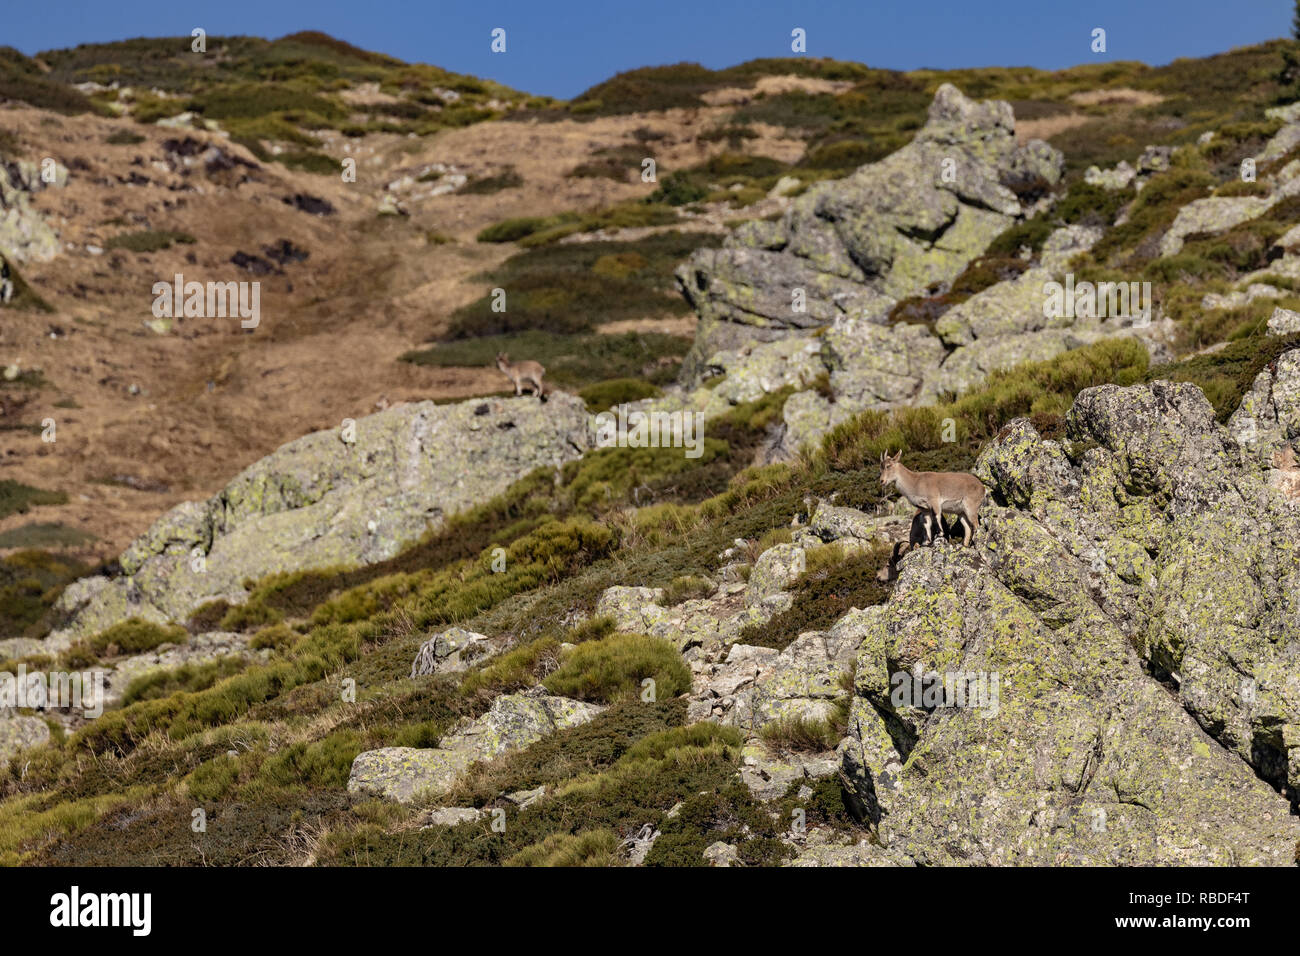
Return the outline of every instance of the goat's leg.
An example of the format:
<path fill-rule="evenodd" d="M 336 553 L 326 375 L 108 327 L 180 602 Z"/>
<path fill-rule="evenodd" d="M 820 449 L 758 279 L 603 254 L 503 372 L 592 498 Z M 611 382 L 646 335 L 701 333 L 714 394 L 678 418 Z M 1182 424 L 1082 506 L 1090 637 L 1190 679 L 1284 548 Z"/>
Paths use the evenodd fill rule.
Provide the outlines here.
<path fill-rule="evenodd" d="M 943 521 L 941 504 L 938 508 L 931 506 L 934 516 L 934 520 L 938 527 L 938 537 L 946 539 L 947 537 Z"/>
<path fill-rule="evenodd" d="M 979 513 L 980 504 L 977 503 L 972 506 L 967 506 L 965 509 L 966 515 L 972 527 L 972 536 L 980 528 Z"/>
<path fill-rule="evenodd" d="M 959 525 L 963 532 L 963 546 L 969 547 L 973 534 L 973 529 L 965 513 L 959 515 Z"/>

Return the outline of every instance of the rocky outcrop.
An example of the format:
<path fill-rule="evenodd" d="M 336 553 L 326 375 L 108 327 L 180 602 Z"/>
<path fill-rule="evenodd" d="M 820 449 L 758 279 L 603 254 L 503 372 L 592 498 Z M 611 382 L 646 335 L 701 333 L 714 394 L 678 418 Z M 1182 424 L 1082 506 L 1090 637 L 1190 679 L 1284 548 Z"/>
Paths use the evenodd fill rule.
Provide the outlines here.
<path fill-rule="evenodd" d="M 1012 187 L 1032 193 L 1033 183 L 1053 184 L 1060 176 L 1061 155 L 1039 141 L 1016 147 L 1012 109 L 1004 102 L 976 103 L 947 83 L 938 90 L 926 124 L 907 147 L 843 180 L 814 186 L 793 201 L 781 220 L 750 222 L 728 237 L 721 249 L 701 250 L 677 271 L 679 287 L 701 316 L 694 346 L 683 368 L 685 382 L 697 384 L 711 355 L 757 341 L 768 342 L 800 335 L 849 317 L 882 324 L 892 306 L 901 299 L 952 279 L 1025 209 Z"/>
<path fill-rule="evenodd" d="M 11 758 L 22 750 L 44 744 L 50 740 L 51 734 L 48 724 L 40 717 L 9 713 L 6 708 L 0 708 L 0 766 L 6 765 Z"/>
<path fill-rule="evenodd" d="M 1251 388 L 1228 421 L 1228 429 L 1235 441 L 1258 462 L 1269 462 L 1284 444 L 1300 439 L 1300 349 L 1293 349 L 1283 353 L 1256 376 Z"/>
<path fill-rule="evenodd" d="M 59 253 L 61 246 L 56 233 L 32 204 L 31 195 L 49 186 L 60 187 L 66 185 L 69 170 L 57 163 L 52 165 L 48 184 L 42 177 L 40 165 L 24 161 L 0 161 L 0 251 L 19 263 L 50 260 Z"/>
<path fill-rule="evenodd" d="M 1300 313 L 1293 310 L 1277 307 L 1270 317 L 1267 326 L 1267 334 L 1272 335 L 1291 335 L 1300 333 Z"/>
<path fill-rule="evenodd" d="M 524 692 L 500 696 L 494 700 L 489 711 L 477 719 L 464 721 L 444 737 L 437 748 L 390 747 L 361 753 L 354 759 L 347 786 L 350 792 L 369 794 L 401 802 L 409 802 L 421 796 L 447 789 L 476 761 L 484 761 L 525 747 L 558 730 L 585 723 L 605 708 L 600 706 L 546 694 L 542 687 L 538 686 Z"/>
<path fill-rule="evenodd" d="M 1110 296 L 1089 316 L 1050 308 L 1050 283 L 1063 278 L 1073 259 L 1101 239 L 1101 228 L 1071 224 L 1051 233 L 1035 259 L 1028 248 L 1021 251 L 1028 267 L 959 301 L 930 322 L 890 321 L 892 308 L 906 297 L 938 297 L 998 233 L 1035 208 L 1046 186 L 1059 180 L 1061 156 L 1043 143 L 1016 147 L 1010 106 L 996 102 L 976 103 L 945 85 L 932 104 L 928 123 L 904 149 L 843 179 L 817 185 L 794 201 L 781 221 L 752 221 L 738 228 L 719 249 L 701 250 L 677 271 L 679 286 L 700 315 L 695 344 L 683 367 L 684 400 L 708 416 L 787 387 L 794 389 L 762 461 L 787 459 L 837 425 L 864 411 L 933 403 L 977 386 L 991 373 L 1042 359 L 1151 323 L 1150 302 L 1129 304 L 1126 289 L 1120 314 L 1109 314 Z M 1139 163 L 1145 176 L 1169 165 L 1169 151 L 1147 152 Z M 723 376 L 710 388 L 697 387 L 711 376 Z M 1144 342 L 1159 347 L 1158 337 L 1144 332 Z"/>
<path fill-rule="evenodd" d="M 448 406 L 427 402 L 399 406 L 358 420 L 349 427 L 308 434 L 253 464 L 208 501 L 183 503 L 169 512 L 120 556 L 121 576 L 84 578 L 65 590 L 57 609 L 68 622 L 45 641 L 52 651 L 131 616 L 157 621 L 182 620 L 204 603 L 217 598 L 240 604 L 247 598 L 243 582 L 277 572 L 329 566 L 366 564 L 387 559 L 453 514 L 489 498 L 538 466 L 557 466 L 580 455 L 590 444 L 585 406 L 578 398 L 556 392 L 545 405 L 529 398 L 472 400 Z"/>
<path fill-rule="evenodd" d="M 974 548 L 922 547 L 905 556 L 892 598 L 869 624 L 857 656 L 849 735 L 840 746 L 844 772 L 885 845 L 920 863 L 1291 864 L 1300 832 L 1293 810 L 1300 784 L 1300 510 L 1268 486 L 1261 466 L 1244 457 L 1196 386 L 1159 382 L 1128 388 L 1106 386 L 1082 391 L 1068 415 L 1065 442 L 1043 440 L 1026 420 L 1012 421 L 983 452 L 975 470 L 992 492 Z"/>

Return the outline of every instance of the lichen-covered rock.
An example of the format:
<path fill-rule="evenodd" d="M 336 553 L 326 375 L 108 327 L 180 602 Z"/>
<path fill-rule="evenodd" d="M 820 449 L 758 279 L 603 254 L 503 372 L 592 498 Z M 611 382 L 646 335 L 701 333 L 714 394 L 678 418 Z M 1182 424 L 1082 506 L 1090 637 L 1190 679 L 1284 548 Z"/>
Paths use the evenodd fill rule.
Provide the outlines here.
<path fill-rule="evenodd" d="M 764 598 L 790 587 L 806 569 L 806 550 L 794 544 L 778 544 L 763 552 L 755 562 L 749 577 L 745 598 L 746 604 L 751 606 L 758 603 Z"/>
<path fill-rule="evenodd" d="M 974 102 L 947 83 L 937 90 L 926 124 L 905 148 L 840 180 L 815 185 L 793 200 L 780 221 L 749 224 L 728 237 L 720 249 L 700 250 L 676 272 L 680 289 L 701 316 L 695 343 L 682 368 L 683 382 L 698 383 L 708 357 L 753 340 L 768 342 L 845 318 L 880 323 L 896 301 L 952 279 L 1000 232 L 1026 212 L 1008 183 L 1056 182 L 1063 166 L 1060 154 L 1044 143 L 1015 144 L 1013 112 L 1007 102 Z"/>
<path fill-rule="evenodd" d="M 601 706 L 549 695 L 540 686 L 521 693 L 496 697 L 487 713 L 476 719 L 462 722 L 442 739 L 436 748 L 391 747 L 361 753 L 354 760 L 348 782 L 348 791 L 371 794 L 401 802 L 409 802 L 422 796 L 447 789 L 475 761 L 490 760 L 505 753 L 521 749 L 558 730 L 584 723 L 603 710 Z"/>
<path fill-rule="evenodd" d="M 861 410 L 844 403 L 833 402 L 814 390 L 796 392 L 786 402 L 782 411 L 783 423 L 785 427 L 784 444 L 789 454 L 793 455 L 806 445 L 814 445 L 830 430 L 848 419 Z"/>
<path fill-rule="evenodd" d="M 412 665 L 411 677 L 441 673 L 452 673 L 464 670 L 493 652 L 491 642 L 487 636 L 458 627 L 453 627 L 432 636 L 422 644 Z"/>
<path fill-rule="evenodd" d="M 0 661 L 16 660 L 20 658 L 42 652 L 42 645 L 40 641 L 34 638 L 14 637 L 0 639 Z"/>
<path fill-rule="evenodd" d="M 788 592 L 778 591 L 746 604 L 746 585 L 737 583 L 722 587 L 711 597 L 687 600 L 671 607 L 660 606 L 657 602 L 664 599 L 663 590 L 619 586 L 607 589 L 597 601 L 596 614 L 613 617 L 617 630 L 629 633 L 641 633 L 671 641 L 689 660 L 718 659 L 747 627 L 764 623 L 791 605 L 792 597 Z"/>
<path fill-rule="evenodd" d="M 246 599 L 243 582 L 273 573 L 328 566 L 368 564 L 389 558 L 455 513 L 487 499 L 538 466 L 560 466 L 591 447 L 587 414 L 582 400 L 557 391 L 545 405 L 529 398 L 472 400 L 448 406 L 427 402 L 398 406 L 337 429 L 313 433 L 296 440 L 250 466 L 207 502 L 187 502 L 172 509 L 122 554 L 122 577 L 90 579 L 65 591 L 56 610 L 71 622 L 50 637 L 56 647 L 133 615 L 150 620 L 182 620 L 206 601 L 221 599 L 240 604 Z"/>
<path fill-rule="evenodd" d="M 823 358 L 830 373 L 830 385 L 838 403 L 858 410 L 911 400 L 916 393 L 924 376 L 939 365 L 945 355 L 942 343 L 923 326 L 903 323 L 891 326 L 885 326 L 850 317 L 827 330 L 822 340 Z"/>
<path fill-rule="evenodd" d="M 735 351 L 719 353 L 710 358 L 708 365 L 727 377 L 711 391 L 731 404 L 751 402 L 789 385 L 804 389 L 827 371 L 820 359 L 821 345 L 815 338 L 792 337 L 769 343 L 753 343 Z"/>
<path fill-rule="evenodd" d="M 777 649 L 739 644 L 732 644 L 724 661 L 693 660 L 691 664 L 693 674 L 692 691 L 688 700 L 688 719 L 693 722 L 700 720 L 723 720 L 735 706 L 738 693 L 750 686 L 766 666 L 778 653 Z"/>
<path fill-rule="evenodd" d="M 360 753 L 353 761 L 347 786 L 350 792 L 372 795 L 400 802 L 410 802 L 423 795 L 446 789 L 473 761 L 468 756 L 456 751 L 447 751 L 437 748 L 388 747 Z"/>
<path fill-rule="evenodd" d="M 1241 223 L 1259 217 L 1275 203 L 1272 198 L 1247 196 L 1215 197 L 1195 200 L 1181 207 L 1173 223 L 1161 239 L 1159 250 L 1161 256 L 1172 256 L 1180 251 L 1187 236 L 1198 233 L 1216 233 L 1223 232 Z"/>
<path fill-rule="evenodd" d="M 814 722 L 830 719 L 836 708 L 836 700 L 844 695 L 842 683 L 848 673 L 871 622 L 882 609 L 874 607 L 863 610 L 853 609 L 828 632 L 804 632 L 768 663 L 748 693 L 748 705 L 737 709 L 737 723 L 749 732 L 756 732 L 770 722 L 784 719 Z"/>
<path fill-rule="evenodd" d="M 5 710 L 0 707 L 0 766 L 7 764 L 10 758 L 22 750 L 41 745 L 49 741 L 51 734 L 50 729 L 45 720 L 35 716 L 15 715 L 5 715 Z"/>
<path fill-rule="evenodd" d="M 440 826 L 452 827 L 464 823 L 477 821 L 486 815 L 484 811 L 476 808 L 447 807 L 435 809 L 427 813 L 421 828 Z"/>
<path fill-rule="evenodd" d="M 1267 331 L 1269 335 L 1288 335 L 1300 333 L 1300 313 L 1293 310 L 1278 307 L 1274 311 L 1267 324 Z"/>
<path fill-rule="evenodd" d="M 798 781 L 809 781 L 836 773 L 838 769 L 838 761 L 833 753 L 815 754 L 794 753 L 774 755 L 762 744 L 755 743 L 744 747 L 740 772 L 741 779 L 757 799 L 767 801 L 778 799 L 786 795 L 792 784 Z"/>
<path fill-rule="evenodd" d="M 1096 166 L 1092 166 L 1085 170 L 1084 178 L 1087 183 L 1098 186 L 1109 191 L 1117 191 L 1125 189 L 1133 183 L 1138 172 L 1126 161 L 1120 161 L 1113 169 L 1103 170 Z"/>
<path fill-rule="evenodd" d="M 595 616 L 613 618 L 616 630 L 635 633 L 646 631 L 664 619 L 669 612 L 657 603 L 665 599 L 664 589 L 626 586 L 613 586 L 605 590 L 597 600 Z"/>
<path fill-rule="evenodd" d="M 1101 238 L 1105 231 L 1101 228 L 1081 225 L 1069 225 L 1053 231 L 1044 242 L 1040 257 L 1042 268 L 1059 275 L 1066 270 L 1071 260 L 1077 255 L 1092 248 Z"/>
<path fill-rule="evenodd" d="M 1202 298 L 1201 305 L 1203 310 L 1220 309 L 1236 309 L 1246 306 L 1258 298 L 1277 298 L 1284 295 L 1283 291 L 1271 285 L 1263 283 L 1251 283 L 1243 290 L 1236 290 L 1226 293 L 1208 293 Z M 1284 312 L 1288 310 L 1275 310 Z"/>
<path fill-rule="evenodd" d="M 1009 369 L 1026 362 L 1047 360 L 1066 351 L 1092 343 L 1105 335 L 1100 331 L 1078 327 L 1049 329 L 1002 335 L 973 341 L 954 350 L 940 367 L 926 376 L 915 401 L 919 404 L 934 404 L 946 393 L 960 395 L 981 384 L 992 371 Z"/>
<path fill-rule="evenodd" d="M 721 841 L 717 841 L 705 849 L 703 855 L 705 862 L 714 867 L 729 867 L 738 862 L 739 852 L 736 846 Z"/>
<path fill-rule="evenodd" d="M 967 345 L 976 339 L 985 339 L 1020 334 L 1044 328 L 1073 324 L 1074 319 L 1066 317 L 1047 319 L 1044 307 L 1047 297 L 1043 286 L 1054 277 L 1048 269 L 1033 267 L 1014 279 L 997 283 L 948 310 L 936 323 L 936 330 L 945 343 L 951 346 Z"/>
<path fill-rule="evenodd" d="M 1067 443 L 1044 441 L 1024 419 L 1010 423 L 984 451 L 975 470 L 993 491 L 973 548 L 918 548 L 903 558 L 892 598 L 866 626 L 858 651 L 849 733 L 838 750 L 862 811 L 878 822 L 883 844 L 921 863 L 1292 864 L 1300 822 L 1290 811 L 1300 786 L 1300 513 L 1266 485 L 1258 465 L 1244 460 L 1195 386 L 1156 382 L 1127 388 L 1110 385 L 1082 391 L 1067 416 Z M 939 679 L 975 677 L 985 694 L 962 700 L 940 695 L 925 703 L 899 689 L 939 686 Z M 1163 675 L 1176 690 L 1172 695 L 1155 679 Z"/>
<path fill-rule="evenodd" d="M 1250 390 L 1228 420 L 1228 429 L 1234 440 L 1262 462 L 1268 462 L 1282 444 L 1300 439 L 1300 349 L 1292 349 L 1279 356 L 1276 361 L 1257 375 Z"/>
<path fill-rule="evenodd" d="M 915 867 L 915 862 L 900 852 L 864 840 L 856 843 L 838 843 L 824 842 L 800 849 L 796 856 L 783 865 L 792 867 Z"/>
<path fill-rule="evenodd" d="M 857 509 L 833 505 L 826 502 L 818 502 L 807 527 L 808 532 L 825 542 L 852 540 L 871 542 L 878 540 L 882 519 L 872 517 Z"/>
<path fill-rule="evenodd" d="M 31 202 L 31 195 L 49 186 L 63 186 L 67 183 L 68 170 L 60 164 L 52 165 L 53 179 L 48 183 L 42 178 L 41 165 L 24 161 L 0 161 L 0 250 L 17 262 L 47 261 L 57 256 L 61 249 L 58 236 Z"/>

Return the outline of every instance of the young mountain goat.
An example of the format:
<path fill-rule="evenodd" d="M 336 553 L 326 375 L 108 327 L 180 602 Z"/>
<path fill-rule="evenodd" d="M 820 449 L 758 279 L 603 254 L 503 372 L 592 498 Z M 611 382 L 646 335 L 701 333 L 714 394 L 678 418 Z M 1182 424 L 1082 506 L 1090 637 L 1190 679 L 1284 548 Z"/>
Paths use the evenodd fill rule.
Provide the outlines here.
<path fill-rule="evenodd" d="M 881 482 L 884 487 L 893 483 L 925 519 L 926 544 L 932 543 L 933 535 L 931 521 L 938 525 L 938 536 L 944 537 L 942 513 L 958 514 L 964 529 L 964 544 L 969 545 L 978 523 L 978 513 L 986 493 L 985 487 L 977 478 L 967 473 L 937 472 L 914 472 L 901 465 L 901 449 L 893 458 L 882 452 L 881 461 Z"/>

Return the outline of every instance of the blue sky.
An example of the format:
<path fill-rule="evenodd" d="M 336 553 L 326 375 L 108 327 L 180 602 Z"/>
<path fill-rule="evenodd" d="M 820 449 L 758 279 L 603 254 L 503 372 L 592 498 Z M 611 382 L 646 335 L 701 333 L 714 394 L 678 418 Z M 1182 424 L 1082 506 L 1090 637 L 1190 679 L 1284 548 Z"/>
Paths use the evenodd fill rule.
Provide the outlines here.
<path fill-rule="evenodd" d="M 27 52 L 142 36 L 188 35 L 196 25 L 213 34 L 247 34 L 272 38 L 305 29 L 318 29 L 362 47 L 496 80 L 529 92 L 568 98 L 615 73 L 640 66 L 695 61 L 716 69 L 757 57 L 790 55 L 790 31 L 797 26 L 807 31 L 809 55 L 851 60 L 894 69 L 1013 65 L 1059 68 L 1100 59 L 1134 59 L 1158 65 L 1176 58 L 1201 56 L 1289 34 L 1293 0 L 1094 0 L 858 0 L 570 0 L 560 3 L 543 0 L 318 0 L 293 3 L 255 0 L 185 3 L 174 0 L 63 0 L 54 4 L 12 0 L 0 22 L 0 43 Z M 1095 54 L 1089 48 L 1093 27 L 1107 29 L 1107 53 Z M 491 29 L 507 29 L 507 52 L 489 52 Z"/>

